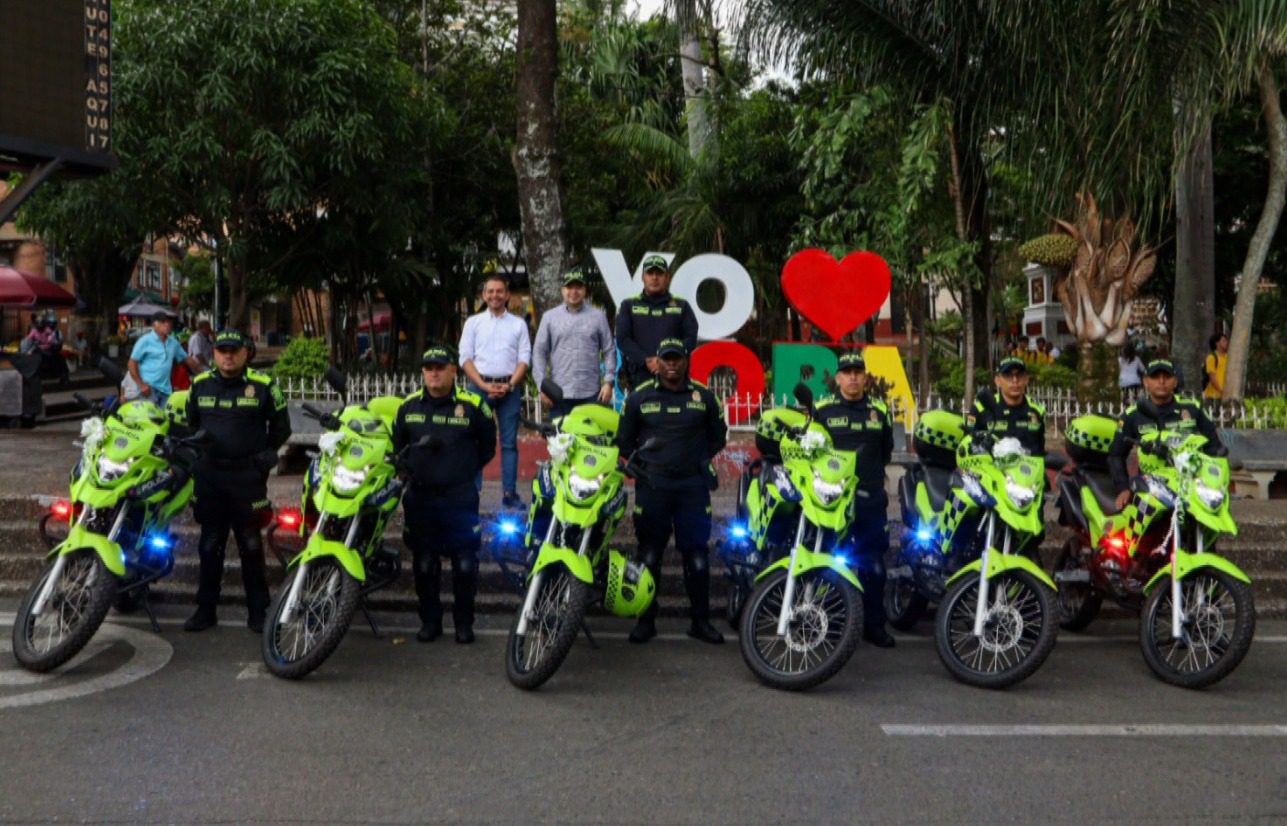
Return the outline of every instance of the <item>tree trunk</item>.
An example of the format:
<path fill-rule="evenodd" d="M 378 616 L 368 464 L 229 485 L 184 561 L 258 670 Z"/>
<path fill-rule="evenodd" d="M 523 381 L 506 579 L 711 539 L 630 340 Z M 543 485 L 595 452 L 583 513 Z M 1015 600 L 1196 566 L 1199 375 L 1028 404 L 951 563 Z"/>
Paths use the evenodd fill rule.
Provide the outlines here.
<path fill-rule="evenodd" d="M 1176 144 L 1185 153 L 1177 166 L 1175 188 L 1176 200 L 1177 250 L 1173 308 L 1171 316 L 1172 357 L 1183 372 L 1186 393 L 1201 393 L 1203 364 L 1207 338 L 1214 329 L 1214 289 L 1215 283 L 1213 176 L 1211 126 L 1208 118 L 1188 149 Z M 1180 106 L 1176 111 L 1177 123 L 1185 122 L 1186 110 Z"/>
<path fill-rule="evenodd" d="M 703 59 L 697 10 L 698 0 L 676 0 L 676 22 L 679 33 L 679 47 L 687 124 L 687 132 L 690 155 L 695 159 L 716 152 L 715 133 L 710 110 L 710 102 L 705 73 L 705 63 Z"/>
<path fill-rule="evenodd" d="M 229 304 L 227 318 L 229 327 L 240 331 L 244 334 L 249 334 L 250 309 L 248 303 L 247 278 L 245 263 L 241 261 L 229 261 L 225 274 L 227 279 L 229 300 Z"/>
<path fill-rule="evenodd" d="M 1224 401 L 1241 400 L 1244 395 L 1252 325 L 1254 319 L 1255 301 L 1261 274 L 1284 207 L 1284 200 L 1287 193 L 1287 121 L 1281 107 L 1279 86 L 1273 70 L 1268 63 L 1262 63 L 1256 75 L 1265 119 L 1270 163 L 1267 195 L 1258 224 L 1250 242 L 1240 280 L 1233 318 L 1223 395 Z"/>
<path fill-rule="evenodd" d="M 964 282 L 961 289 L 962 331 L 964 335 L 964 405 L 967 410 L 973 405 L 975 392 L 974 371 L 976 357 L 977 335 L 975 319 L 975 290 L 969 273 L 962 273 Z M 959 241 L 970 240 L 969 216 L 974 214 L 973 209 L 982 210 L 982 202 L 972 203 L 968 215 L 966 204 L 967 192 L 974 195 L 976 188 L 966 190 L 956 128 L 949 122 L 948 131 L 952 177 L 949 188 L 953 201 L 956 229 Z"/>
<path fill-rule="evenodd" d="M 537 305 L 544 310 L 561 302 L 560 275 L 567 257 L 567 235 L 561 200 L 555 89 L 558 59 L 556 0 L 517 0 L 517 81 L 516 85 L 518 130 L 514 158 L 528 273 Z"/>

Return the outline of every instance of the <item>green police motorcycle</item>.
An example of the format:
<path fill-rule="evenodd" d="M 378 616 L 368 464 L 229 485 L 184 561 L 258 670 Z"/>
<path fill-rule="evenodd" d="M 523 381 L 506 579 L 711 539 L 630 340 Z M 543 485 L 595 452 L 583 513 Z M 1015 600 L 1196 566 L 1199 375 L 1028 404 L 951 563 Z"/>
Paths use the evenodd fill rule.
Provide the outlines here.
<path fill-rule="evenodd" d="M 327 413 L 310 404 L 303 404 L 304 414 L 320 422 L 326 430 L 319 439 L 319 450 L 304 477 L 301 510 L 283 510 L 269 532 L 269 546 L 282 558 L 278 531 L 293 532 L 307 542 L 286 564 L 287 576 L 270 606 L 262 642 L 262 658 L 269 671 L 280 678 L 299 679 L 314 671 L 333 653 L 345 635 L 359 605 L 377 637 L 380 633 L 364 603 L 367 595 L 396 581 L 401 569 L 399 554 L 383 545 L 385 530 L 402 496 L 403 484 L 396 472 L 397 458 L 393 452 L 392 427 L 403 399 L 391 396 L 373 398 L 364 405 L 346 404 L 339 413 Z M 326 374 L 327 381 L 344 397 L 347 382 L 333 367 Z M 427 438 L 414 446 L 429 445 Z"/>
<path fill-rule="evenodd" d="M 619 451 L 615 443 L 620 418 L 613 409 L 594 404 L 579 405 L 551 424 L 523 423 L 545 435 L 551 459 L 538 468 L 523 546 L 528 569 L 521 607 L 514 619 L 505 646 L 506 677 L 517 687 L 530 691 L 542 685 L 557 671 L 572 647 L 590 603 L 600 598 L 607 611 L 621 617 L 639 617 L 655 598 L 655 582 L 649 569 L 608 546 L 626 508 L 625 473 L 618 468 Z M 547 379 L 540 389 L 557 403 L 563 396 L 559 387 Z M 502 524 L 500 534 L 513 536 L 517 531 Z"/>
<path fill-rule="evenodd" d="M 862 588 L 846 556 L 838 550 L 849 531 L 851 506 L 857 486 L 855 453 L 835 449 L 825 428 L 798 411 L 782 410 L 765 414 L 774 422 L 773 435 L 780 439 L 780 465 L 771 449 L 758 477 L 744 478 L 739 494 L 739 514 L 745 514 L 746 524 L 736 523 L 729 530 L 734 541 L 721 552 L 735 577 L 753 577 L 753 584 L 740 611 L 739 642 L 743 659 L 756 677 L 773 688 L 802 691 L 820 684 L 838 673 L 855 651 L 862 633 Z M 798 402 L 807 407 L 813 402 L 808 388 L 801 384 L 794 390 Z"/>
<path fill-rule="evenodd" d="M 170 522 L 183 510 L 193 494 L 192 468 L 203 432 L 182 439 L 169 436 L 172 418 L 181 418 L 187 393 L 175 393 L 165 409 L 144 398 L 105 407 L 76 394 L 76 399 L 94 414 L 82 423 L 82 456 L 71 473 L 70 501 L 58 502 L 40 524 L 52 560 L 21 600 L 13 629 L 12 646 L 17 663 L 34 672 L 47 672 L 67 662 L 90 641 L 115 601 L 122 609 L 142 604 L 156 631 L 160 631 L 147 599 L 150 584 L 172 572 L 174 539 L 168 530 Z M 119 383 L 124 374 L 116 364 L 104 360 L 99 369 Z M 58 522 L 67 522 L 66 536 L 57 537 Z"/>
<path fill-rule="evenodd" d="M 1233 672 L 1248 652 L 1254 634 L 1255 608 L 1250 578 L 1236 565 L 1212 551 L 1220 538 L 1238 534 L 1229 509 L 1230 464 L 1223 455 L 1209 456 L 1206 436 L 1158 427 L 1144 434 L 1138 443 L 1139 475 L 1131 481 L 1132 501 L 1119 513 L 1113 514 L 1116 493 L 1103 460 L 1117 430 L 1116 422 L 1102 417 L 1081 417 L 1068 424 L 1066 445 L 1077 466 L 1061 475 L 1058 485 L 1062 518 L 1073 530 L 1053 567 L 1065 626 L 1077 630 L 1091 622 L 1105 597 L 1142 615 L 1139 636 L 1144 659 L 1157 676 L 1167 683 L 1188 688 L 1208 687 Z M 1154 407 L 1147 400 L 1139 405 L 1146 413 Z"/>
<path fill-rule="evenodd" d="M 951 549 L 957 533 L 978 543 L 978 557 L 949 575 L 936 618 L 935 637 L 939 657 L 952 675 L 966 684 L 989 688 L 1003 688 L 1017 684 L 1037 671 L 1054 648 L 1058 629 L 1054 581 L 1022 552 L 1043 531 L 1042 498 L 1046 484 L 1045 457 L 1029 456 L 1016 438 L 1004 438 L 994 442 L 982 434 L 963 438 L 957 450 L 957 468 L 949 498 L 951 503 L 938 538 L 939 547 Z"/>

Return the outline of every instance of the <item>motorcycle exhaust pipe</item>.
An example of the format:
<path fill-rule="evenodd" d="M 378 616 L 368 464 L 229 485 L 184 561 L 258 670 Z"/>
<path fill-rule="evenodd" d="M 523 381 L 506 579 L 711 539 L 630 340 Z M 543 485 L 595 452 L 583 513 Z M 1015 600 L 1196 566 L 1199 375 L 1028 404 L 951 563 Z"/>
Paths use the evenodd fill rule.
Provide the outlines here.
<path fill-rule="evenodd" d="M 515 631 L 515 636 L 525 636 L 529 620 L 533 610 L 535 601 L 543 576 L 543 572 L 538 572 L 531 577 L 520 612 L 519 619 Z M 551 542 L 558 520 L 552 516 L 544 540 L 545 544 Z M 583 537 L 582 548 L 588 538 L 588 530 Z"/>

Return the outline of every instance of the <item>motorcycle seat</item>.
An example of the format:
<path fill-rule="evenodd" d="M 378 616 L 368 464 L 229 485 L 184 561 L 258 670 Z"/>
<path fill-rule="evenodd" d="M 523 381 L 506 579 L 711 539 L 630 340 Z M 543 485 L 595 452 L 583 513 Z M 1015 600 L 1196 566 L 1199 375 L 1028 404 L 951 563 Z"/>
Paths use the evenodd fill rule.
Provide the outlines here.
<path fill-rule="evenodd" d="M 1110 473 L 1105 470 L 1083 467 L 1077 467 L 1074 472 L 1075 478 L 1089 488 L 1104 515 L 1116 514 L 1119 510 L 1116 506 L 1116 498 L 1117 492 Z"/>

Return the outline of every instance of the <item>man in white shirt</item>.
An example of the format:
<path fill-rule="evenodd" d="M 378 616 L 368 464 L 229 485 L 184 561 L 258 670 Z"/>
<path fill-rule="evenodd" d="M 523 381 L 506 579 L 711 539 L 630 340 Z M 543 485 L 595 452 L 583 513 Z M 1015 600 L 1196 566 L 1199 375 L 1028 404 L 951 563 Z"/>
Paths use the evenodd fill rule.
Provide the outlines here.
<path fill-rule="evenodd" d="M 499 434 L 502 464 L 503 508 L 522 508 L 522 501 L 517 492 L 517 429 L 521 409 L 522 383 L 531 362 L 531 345 L 527 323 L 507 310 L 509 295 L 508 281 L 503 275 L 492 275 L 484 282 L 482 296 L 487 309 L 466 320 L 459 345 L 459 362 L 467 377 L 470 390 L 482 396 L 495 411 Z M 477 483 L 481 487 L 481 473 Z"/>

